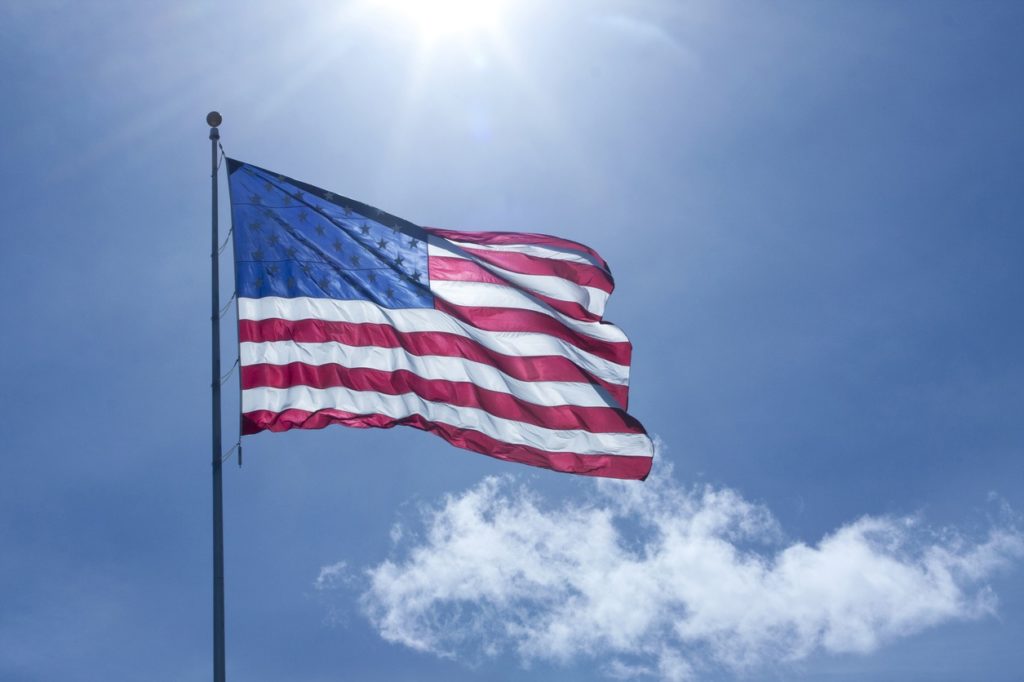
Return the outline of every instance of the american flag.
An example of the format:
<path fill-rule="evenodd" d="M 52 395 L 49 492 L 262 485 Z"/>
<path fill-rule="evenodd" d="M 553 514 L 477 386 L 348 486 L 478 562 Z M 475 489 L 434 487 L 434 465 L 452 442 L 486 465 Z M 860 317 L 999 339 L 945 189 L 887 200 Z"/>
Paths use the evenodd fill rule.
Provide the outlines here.
<path fill-rule="evenodd" d="M 607 263 L 592 249 L 571 241 L 541 234 L 454 231 L 421 227 L 372 207 L 252 165 L 229 159 L 240 355 L 242 434 L 341 424 L 354 427 L 411 426 L 437 434 L 454 445 L 497 458 L 567 472 L 606 477 L 644 479 L 650 470 L 654 447 L 641 424 L 627 413 L 631 345 L 622 331 L 601 319 L 613 282 Z"/>

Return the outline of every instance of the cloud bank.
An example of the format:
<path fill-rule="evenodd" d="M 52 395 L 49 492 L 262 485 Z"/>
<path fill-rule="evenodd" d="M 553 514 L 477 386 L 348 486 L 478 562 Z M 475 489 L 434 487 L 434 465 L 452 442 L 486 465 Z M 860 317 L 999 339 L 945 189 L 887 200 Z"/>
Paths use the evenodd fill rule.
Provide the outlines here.
<path fill-rule="evenodd" d="M 838 529 L 815 544 L 785 543 L 771 512 L 728 489 L 685 489 L 672 480 L 670 468 L 663 459 L 657 468 L 661 475 L 643 484 L 601 480 L 591 499 L 551 506 L 509 477 L 492 477 L 423 511 L 421 532 L 395 532 L 396 556 L 366 570 L 360 605 L 384 639 L 439 656 L 471 660 L 512 652 L 524 663 L 599 660 L 607 677 L 622 679 L 649 677 L 674 681 L 690 679 L 707 667 L 747 671 L 759 665 L 802 659 L 814 652 L 870 652 L 885 642 L 946 621 L 981 617 L 994 612 L 997 598 L 982 582 L 997 569 L 1024 553 L 1024 538 L 1011 526 L 994 527 L 984 538 L 967 539 L 954 531 L 930 531 L 913 518 L 863 517 Z M 318 586 L 333 584 L 339 564 L 322 571 Z"/>

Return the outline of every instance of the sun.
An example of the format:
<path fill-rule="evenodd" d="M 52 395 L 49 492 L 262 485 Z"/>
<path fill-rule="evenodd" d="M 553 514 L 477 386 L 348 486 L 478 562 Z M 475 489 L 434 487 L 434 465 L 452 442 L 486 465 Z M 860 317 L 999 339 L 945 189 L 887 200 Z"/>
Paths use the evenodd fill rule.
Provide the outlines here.
<path fill-rule="evenodd" d="M 427 42 L 433 42 L 440 38 L 463 36 L 494 32 L 500 24 L 507 4 L 507 0 L 374 0 L 377 6 L 388 11 L 413 24 Z"/>

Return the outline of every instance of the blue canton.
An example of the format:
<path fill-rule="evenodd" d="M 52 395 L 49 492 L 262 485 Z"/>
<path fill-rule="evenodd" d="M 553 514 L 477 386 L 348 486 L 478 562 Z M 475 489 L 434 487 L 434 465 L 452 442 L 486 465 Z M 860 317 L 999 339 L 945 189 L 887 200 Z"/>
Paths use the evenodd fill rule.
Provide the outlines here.
<path fill-rule="evenodd" d="M 434 307 L 427 280 L 427 234 L 422 228 L 366 205 L 265 170 L 229 159 L 229 180 L 232 208 L 237 293 L 239 297 L 307 297 L 369 301 L 386 308 Z"/>

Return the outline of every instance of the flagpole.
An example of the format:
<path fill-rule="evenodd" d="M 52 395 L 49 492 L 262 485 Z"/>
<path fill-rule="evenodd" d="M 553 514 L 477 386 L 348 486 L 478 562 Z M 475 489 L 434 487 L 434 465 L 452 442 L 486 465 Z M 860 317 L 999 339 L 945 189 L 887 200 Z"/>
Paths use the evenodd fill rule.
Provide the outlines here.
<path fill-rule="evenodd" d="M 206 120 L 210 128 L 211 154 L 212 226 L 211 266 L 211 313 L 212 335 L 211 373 L 212 379 L 212 461 L 213 483 L 213 620 L 214 682 L 225 682 L 224 591 L 222 472 L 220 336 L 218 201 L 218 149 L 220 137 L 218 127 L 222 121 L 221 115 L 215 111 L 208 113 Z"/>

